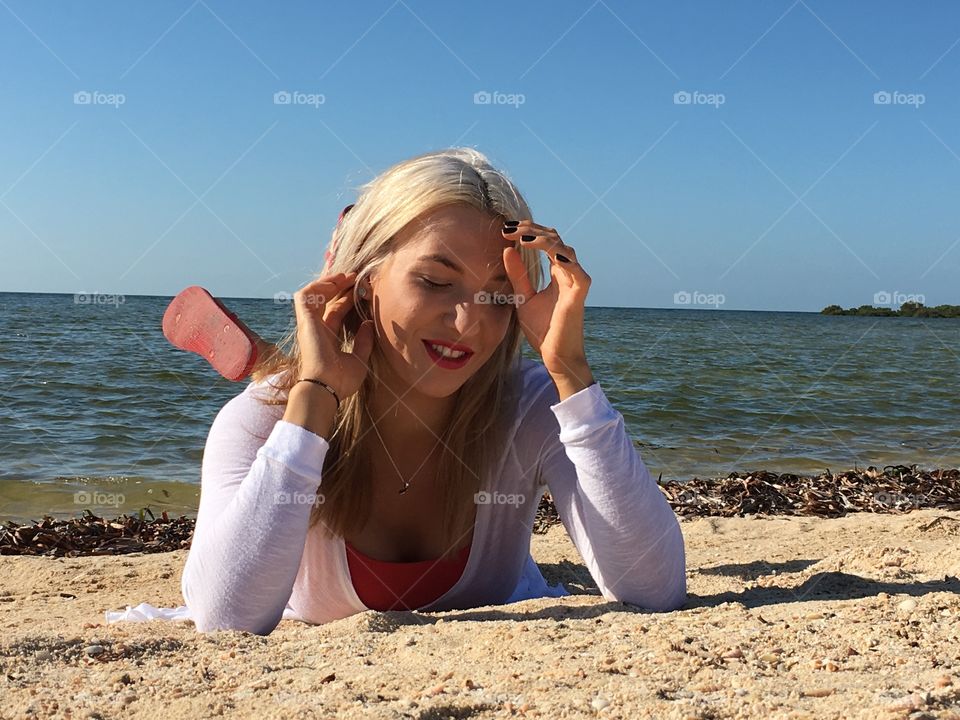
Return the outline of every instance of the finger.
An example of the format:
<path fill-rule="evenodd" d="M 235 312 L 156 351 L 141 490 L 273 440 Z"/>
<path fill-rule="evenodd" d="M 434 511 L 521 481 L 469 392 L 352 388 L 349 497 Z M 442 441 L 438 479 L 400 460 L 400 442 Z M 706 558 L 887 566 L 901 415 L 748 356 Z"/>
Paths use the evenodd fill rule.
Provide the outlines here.
<path fill-rule="evenodd" d="M 355 280 L 357 273 L 352 271 L 351 273 L 339 273 L 321 276 L 307 283 L 303 288 L 304 290 L 311 289 L 321 286 L 331 286 L 336 287 L 338 292 L 344 288 L 350 286 Z"/>
<path fill-rule="evenodd" d="M 560 255 L 568 261 L 570 265 L 579 265 L 577 258 L 575 249 L 572 247 L 563 243 L 559 243 L 548 252 L 552 260 L 565 264 L 565 260 L 561 260 L 556 256 Z"/>
<path fill-rule="evenodd" d="M 576 261 L 576 254 L 574 249 L 564 243 L 556 229 L 525 221 L 521 221 L 516 232 L 507 233 L 510 228 L 504 227 L 504 232 L 507 237 L 518 240 L 524 246 L 544 250 L 552 258 L 558 252 L 569 260 Z"/>
<path fill-rule="evenodd" d="M 346 315 L 353 307 L 353 294 L 348 291 L 345 295 L 328 304 L 325 312 L 324 321 L 335 333 L 339 333 L 343 321 Z"/>
<path fill-rule="evenodd" d="M 316 309 L 323 310 L 327 303 L 334 300 L 347 288 L 353 284 L 356 273 L 339 273 L 334 275 L 318 278 L 308 283 L 299 290 L 294 296 L 295 301 L 307 309 Z"/>
<path fill-rule="evenodd" d="M 586 291 L 591 283 L 591 278 L 577 261 L 574 249 L 568 246 L 563 246 L 563 252 L 556 251 L 547 254 L 551 261 L 550 267 L 552 276 L 558 280 L 563 279 L 565 286 Z"/>
<path fill-rule="evenodd" d="M 536 290 L 533 286 L 519 250 L 512 246 L 504 249 L 503 254 L 503 260 L 507 274 L 516 295 L 521 296 L 527 300 L 531 298 L 536 294 Z"/>
<path fill-rule="evenodd" d="M 356 334 L 353 346 L 353 353 L 365 366 L 368 365 L 370 356 L 374 343 L 375 336 L 374 329 L 374 323 L 370 320 L 366 320 L 361 325 Z"/>
<path fill-rule="evenodd" d="M 528 243 L 538 238 L 546 238 L 554 241 L 561 242 L 558 232 L 553 228 L 546 228 L 542 226 L 530 224 L 521 224 L 514 227 L 508 226 L 504 226 L 501 231 L 505 238 L 512 240 L 520 240 L 521 242 Z"/>
<path fill-rule="evenodd" d="M 528 221 L 524 221 L 518 224 L 520 231 L 525 231 L 529 234 L 548 235 L 559 236 L 557 229 Z"/>

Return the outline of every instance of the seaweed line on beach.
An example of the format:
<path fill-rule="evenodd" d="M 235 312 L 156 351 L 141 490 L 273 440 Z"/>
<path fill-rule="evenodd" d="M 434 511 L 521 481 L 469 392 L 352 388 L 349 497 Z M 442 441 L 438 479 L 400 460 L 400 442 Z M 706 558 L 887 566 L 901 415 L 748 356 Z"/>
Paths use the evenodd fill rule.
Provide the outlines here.
<path fill-rule="evenodd" d="M 150 518 L 146 519 L 143 512 L 133 516 L 123 515 L 113 519 L 102 518 L 86 509 L 79 518 L 57 519 L 45 515 L 40 522 L 20 525 L 9 521 L 0 526 L 0 555 L 38 555 L 60 557 L 73 557 L 89 555 L 109 555 L 166 552 L 189 547 L 195 520 L 184 516 L 172 520 L 165 511 L 159 518 L 154 517 L 152 511 L 145 509 Z"/>
<path fill-rule="evenodd" d="M 750 473 L 732 473 L 726 478 L 657 482 L 675 512 L 681 517 L 771 515 L 838 517 L 854 512 L 901 514 L 923 508 L 960 510 L 960 469 L 921 470 L 916 466 L 871 467 L 833 474 L 828 470 L 816 476 L 802 476 L 761 471 Z M 150 519 L 145 519 L 143 510 L 136 516 L 123 515 L 112 520 L 100 517 L 86 509 L 79 518 L 57 519 L 46 516 L 39 522 L 19 525 L 9 521 L 0 527 L 0 555 L 26 555 L 64 557 L 166 552 L 190 547 L 195 519 L 184 516 L 171 520 L 165 511 L 158 519 L 147 509 Z M 548 491 L 540 498 L 534 521 L 533 533 L 543 534 L 562 520 Z"/>
<path fill-rule="evenodd" d="M 924 508 L 951 510 L 960 509 L 960 469 L 921 470 L 916 466 L 891 465 L 879 470 L 872 466 L 834 474 L 827 470 L 817 476 L 802 476 L 761 471 L 750 473 L 733 473 L 722 479 L 695 479 L 684 482 L 669 481 L 659 484 L 674 510 L 679 516 L 692 516 L 799 515 L 825 517 L 840 517 L 852 512 L 893 513 L 898 514 Z"/>

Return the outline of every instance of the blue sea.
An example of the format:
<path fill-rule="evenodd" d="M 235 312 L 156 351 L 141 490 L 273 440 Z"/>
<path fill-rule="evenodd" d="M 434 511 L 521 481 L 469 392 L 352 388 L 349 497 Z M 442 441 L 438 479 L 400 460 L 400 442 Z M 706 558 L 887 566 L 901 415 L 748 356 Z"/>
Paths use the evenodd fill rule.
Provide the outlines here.
<path fill-rule="evenodd" d="M 764 470 L 805 473 L 895 464 L 953 468 L 960 464 L 960 406 L 955 379 L 960 371 L 960 321 L 951 319 L 840 317 L 808 313 L 588 308 L 586 316 L 588 359 L 606 395 L 625 418 L 628 431 L 651 471 L 667 480 L 725 476 L 732 471 Z M 0 519 L 38 519 L 41 515 L 74 516 L 86 509 L 111 516 L 149 508 L 153 513 L 194 514 L 199 498 L 200 465 L 207 432 L 219 408 L 244 387 L 221 378 L 202 358 L 173 348 L 161 333 L 161 317 L 171 297 L 0 293 L 0 485 Z M 278 340 L 294 323 L 291 304 L 270 299 L 221 299 L 267 340 Z"/>

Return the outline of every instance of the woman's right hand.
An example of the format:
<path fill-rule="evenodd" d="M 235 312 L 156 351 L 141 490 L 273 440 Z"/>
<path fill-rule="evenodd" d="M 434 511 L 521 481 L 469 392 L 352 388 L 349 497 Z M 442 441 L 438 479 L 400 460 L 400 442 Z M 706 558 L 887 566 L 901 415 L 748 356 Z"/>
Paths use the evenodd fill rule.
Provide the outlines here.
<path fill-rule="evenodd" d="M 307 284 L 293 295 L 301 366 L 300 377 L 318 379 L 331 386 L 342 401 L 359 390 L 368 372 L 368 363 L 374 340 L 373 322 L 368 320 L 361 324 L 355 339 L 353 353 L 341 352 L 339 335 L 345 315 L 353 308 L 353 289 L 357 273 L 351 272 L 323 276 Z"/>

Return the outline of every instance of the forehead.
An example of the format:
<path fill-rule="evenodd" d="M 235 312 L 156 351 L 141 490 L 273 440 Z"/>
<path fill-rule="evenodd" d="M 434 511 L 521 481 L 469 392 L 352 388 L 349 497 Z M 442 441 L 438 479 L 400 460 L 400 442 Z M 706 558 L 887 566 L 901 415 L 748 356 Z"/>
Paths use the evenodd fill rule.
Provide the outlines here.
<path fill-rule="evenodd" d="M 503 269 L 502 252 L 507 243 L 500 231 L 501 221 L 493 215 L 465 205 L 452 205 L 439 208 L 424 214 L 407 225 L 399 235 L 400 242 L 397 253 L 405 263 L 418 262 L 423 255 L 442 254 L 474 271 Z"/>

